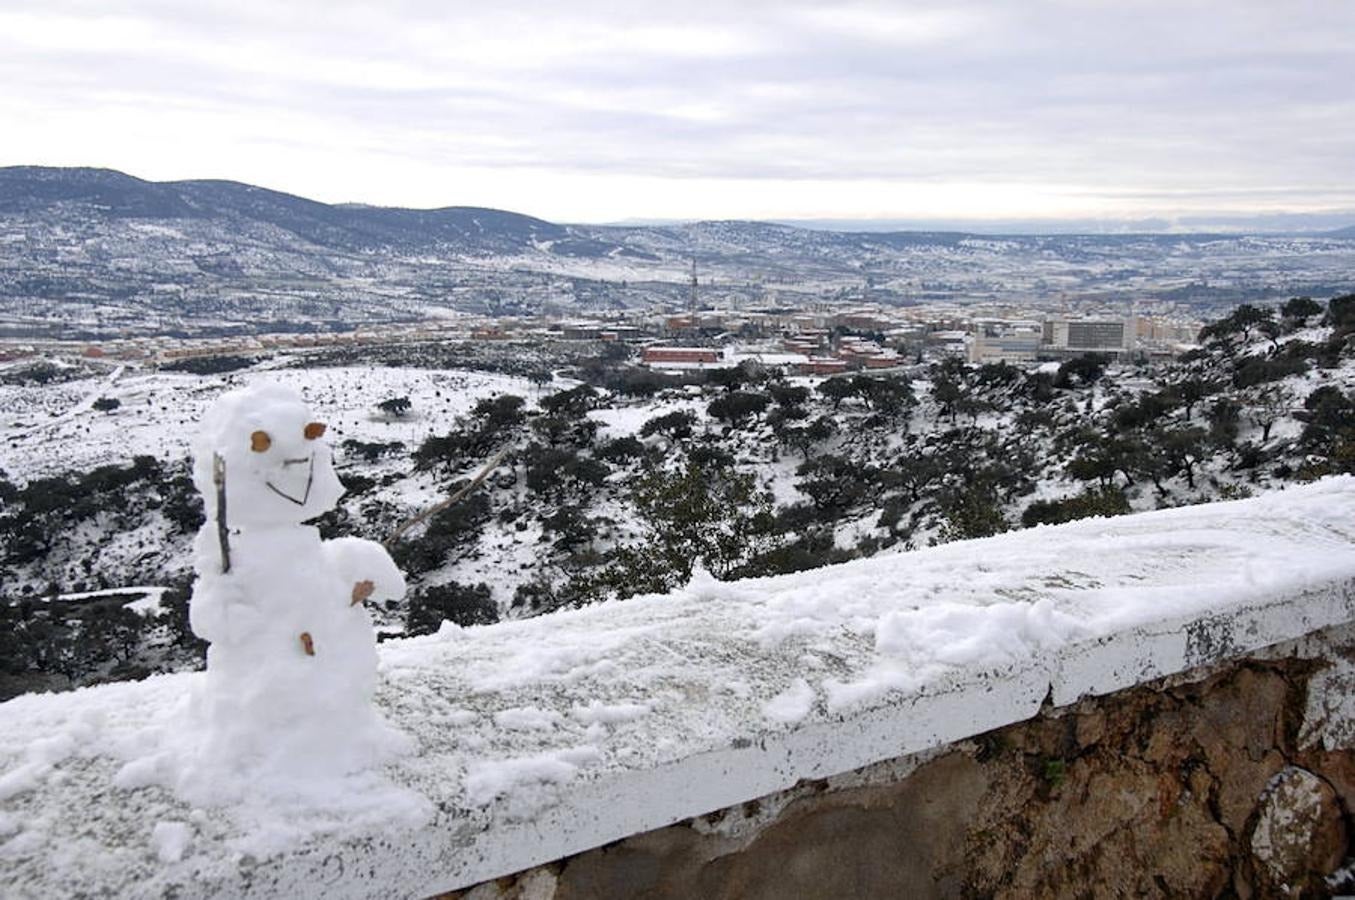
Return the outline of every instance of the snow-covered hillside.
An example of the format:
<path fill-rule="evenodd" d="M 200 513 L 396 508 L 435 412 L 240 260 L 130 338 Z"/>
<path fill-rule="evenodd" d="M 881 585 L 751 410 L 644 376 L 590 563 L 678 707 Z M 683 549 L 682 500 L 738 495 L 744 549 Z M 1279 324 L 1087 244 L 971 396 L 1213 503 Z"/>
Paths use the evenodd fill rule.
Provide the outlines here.
<path fill-rule="evenodd" d="M 704 299 L 721 303 L 864 298 L 894 304 L 1083 298 L 1126 304 L 1148 298 L 1199 313 L 1242 298 L 1267 299 L 1300 293 L 1323 294 L 1342 289 L 1355 263 L 1355 238 L 1331 236 L 1161 235 L 990 236 L 955 233 L 847 233 L 737 220 L 643 227 L 564 226 L 505 211 L 468 208 L 416 210 L 334 205 L 231 182 L 151 183 L 109 170 L 0 167 L 0 325 L 34 333 L 129 333 L 184 329 L 257 331 L 310 324 L 410 321 L 452 310 L 501 314 L 682 305 L 691 261 L 699 264 Z"/>
<path fill-rule="evenodd" d="M 24 384 L 20 365 L 0 372 L 6 481 L 0 530 L 5 602 L 44 627 L 81 605 L 49 604 L 44 597 L 131 587 L 175 588 L 158 607 L 140 589 L 125 599 L 162 614 L 146 638 L 153 647 L 179 643 L 191 537 L 202 515 L 183 460 L 202 408 L 230 384 L 274 380 L 299 389 L 328 424 L 348 492 L 338 511 L 319 520 L 323 533 L 386 540 L 403 523 L 453 492 L 500 451 L 503 460 L 467 498 L 390 544 L 412 587 L 405 600 L 375 610 L 385 634 L 433 632 L 444 619 L 471 625 L 684 585 L 698 560 L 721 580 L 787 573 L 1033 525 L 1243 497 L 1352 469 L 1355 378 L 1344 300 L 1331 325 L 1315 325 L 1318 315 L 1219 326 L 1207 346 L 1179 363 L 1144 369 L 1085 360 L 1028 370 L 940 361 L 882 374 L 858 373 L 830 379 L 782 376 L 751 367 L 663 378 L 603 356 L 560 358 L 551 381 L 435 367 L 437 356 L 406 347 L 404 365 L 363 365 L 355 355 L 274 357 L 225 377 L 136 369 L 70 370 L 70 381 Z M 21 671 L 51 669 L 81 682 L 161 665 L 125 635 L 129 649 L 67 664 L 37 653 Z M 101 632 L 72 612 L 69 636 Z M 543 352 L 529 345 L 504 345 L 505 359 Z M 123 616 L 118 634 L 140 630 Z"/>

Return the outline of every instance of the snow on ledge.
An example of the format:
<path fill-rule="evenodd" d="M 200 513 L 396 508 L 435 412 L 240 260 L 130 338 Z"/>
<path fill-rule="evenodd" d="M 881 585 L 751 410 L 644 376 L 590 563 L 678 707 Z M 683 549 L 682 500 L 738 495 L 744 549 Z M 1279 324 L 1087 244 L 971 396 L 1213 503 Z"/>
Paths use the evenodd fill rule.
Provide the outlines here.
<path fill-rule="evenodd" d="M 418 751 L 382 772 L 353 776 L 343 789 L 243 798 L 234 806 L 196 810 L 138 774 L 153 730 L 166 724 L 196 675 L 167 676 L 56 695 L 25 696 L 0 705 L 0 881 L 8 895 L 420 897 L 476 883 L 819 778 L 934 747 L 1028 718 L 1048 699 L 1059 705 L 1249 652 L 1355 619 L 1355 478 L 1343 477 L 1252 499 L 1043 528 L 780 577 L 722 584 L 700 574 L 685 590 L 549 616 L 383 644 L 379 702 L 387 719 L 415 738 Z"/>

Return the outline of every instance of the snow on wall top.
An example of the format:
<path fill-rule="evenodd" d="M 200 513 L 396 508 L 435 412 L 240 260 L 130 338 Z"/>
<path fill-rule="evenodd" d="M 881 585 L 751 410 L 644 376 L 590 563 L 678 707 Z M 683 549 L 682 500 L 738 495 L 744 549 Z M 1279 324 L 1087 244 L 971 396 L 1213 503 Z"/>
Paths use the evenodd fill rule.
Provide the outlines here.
<path fill-rule="evenodd" d="M 1284 641 L 1355 617 L 1355 478 L 1342 477 L 1253 499 L 1043 528 L 781 577 L 722 584 L 699 574 L 685 590 L 532 619 L 384 644 L 378 703 L 390 721 L 415 738 L 418 750 L 380 772 L 287 785 L 260 784 L 256 793 L 224 807 L 194 808 L 154 785 L 161 731 L 200 674 L 176 675 L 55 695 L 24 696 L 0 705 L 0 881 L 8 895 L 419 897 L 478 882 L 791 786 L 968 737 L 1034 715 L 1047 697 L 1059 705 Z"/>

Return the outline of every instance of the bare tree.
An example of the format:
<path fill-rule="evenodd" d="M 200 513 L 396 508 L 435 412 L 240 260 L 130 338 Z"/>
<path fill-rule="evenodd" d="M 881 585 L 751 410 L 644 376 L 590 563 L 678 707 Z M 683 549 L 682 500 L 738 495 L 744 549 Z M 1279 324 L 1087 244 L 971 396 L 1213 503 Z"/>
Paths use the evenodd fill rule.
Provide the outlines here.
<path fill-rule="evenodd" d="M 1268 442 L 1273 425 L 1280 419 L 1289 414 L 1293 404 L 1293 398 L 1288 390 L 1277 384 L 1269 384 L 1257 392 L 1252 403 L 1246 407 L 1246 417 L 1249 423 L 1262 429 L 1262 444 Z"/>

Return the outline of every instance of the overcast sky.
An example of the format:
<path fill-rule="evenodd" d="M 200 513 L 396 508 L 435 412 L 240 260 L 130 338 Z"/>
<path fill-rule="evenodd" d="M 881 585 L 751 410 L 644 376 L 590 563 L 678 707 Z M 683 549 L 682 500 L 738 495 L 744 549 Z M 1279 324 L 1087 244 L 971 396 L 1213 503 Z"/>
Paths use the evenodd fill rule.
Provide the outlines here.
<path fill-rule="evenodd" d="M 356 4 L 275 0 L 83 2 L 75 0 L 0 0 L 0 164 L 103 165 L 151 179 L 226 177 L 326 200 L 411 206 L 486 205 L 567 221 L 667 218 L 988 219 L 1122 217 L 1355 209 L 1355 0 L 1278 0 L 830 4 L 558 0 L 538 6 L 481 0 L 389 0 Z"/>

